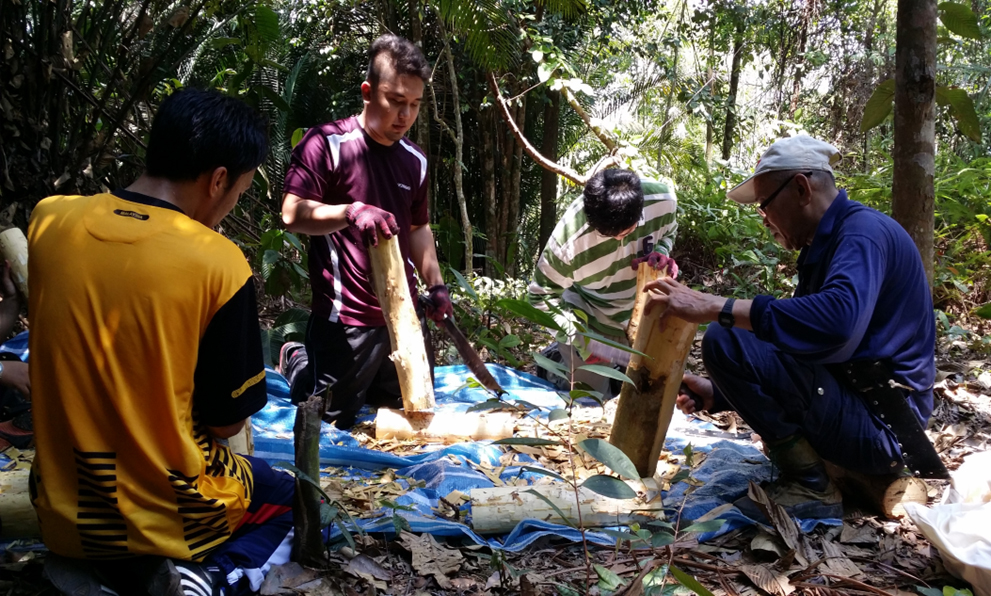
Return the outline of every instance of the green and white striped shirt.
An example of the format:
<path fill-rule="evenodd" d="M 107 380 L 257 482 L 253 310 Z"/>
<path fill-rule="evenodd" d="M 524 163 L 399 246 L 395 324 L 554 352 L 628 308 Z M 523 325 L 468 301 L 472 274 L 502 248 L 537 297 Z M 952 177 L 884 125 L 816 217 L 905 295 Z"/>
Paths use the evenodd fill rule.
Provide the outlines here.
<path fill-rule="evenodd" d="M 677 228 L 675 216 L 677 200 L 669 183 L 640 179 L 644 197 L 644 209 L 638 226 L 621 240 L 599 234 L 588 225 L 582 196 L 570 205 L 552 233 L 538 262 L 534 276 L 528 290 L 528 300 L 540 309 L 561 308 L 563 302 L 569 309 L 579 309 L 588 315 L 590 325 L 595 331 L 610 336 L 623 336 L 634 306 L 637 274 L 631 267 L 632 258 L 655 251 L 667 255 L 673 246 Z"/>

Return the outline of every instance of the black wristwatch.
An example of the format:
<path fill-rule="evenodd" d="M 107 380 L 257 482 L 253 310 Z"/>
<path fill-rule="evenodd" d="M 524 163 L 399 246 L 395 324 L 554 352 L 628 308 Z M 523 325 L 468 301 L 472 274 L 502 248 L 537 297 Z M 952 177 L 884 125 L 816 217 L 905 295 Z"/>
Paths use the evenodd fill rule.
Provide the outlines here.
<path fill-rule="evenodd" d="M 735 298 L 728 298 L 718 316 L 718 323 L 723 327 L 729 329 L 735 327 L 735 318 L 733 314 L 733 306 L 735 302 Z"/>

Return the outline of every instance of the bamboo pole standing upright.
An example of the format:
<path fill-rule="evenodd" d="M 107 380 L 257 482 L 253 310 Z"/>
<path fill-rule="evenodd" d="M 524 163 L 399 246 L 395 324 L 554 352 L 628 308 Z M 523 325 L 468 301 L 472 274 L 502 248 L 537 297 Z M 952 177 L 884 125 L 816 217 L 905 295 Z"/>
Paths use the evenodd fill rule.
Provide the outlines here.
<path fill-rule="evenodd" d="M 639 265 L 637 277 L 637 296 L 631 319 L 629 332 L 633 348 L 648 355 L 648 357 L 632 354 L 626 373 L 634 384 L 623 384 L 609 441 L 624 452 L 633 462 L 642 477 L 653 476 L 672 416 L 684 369 L 684 364 L 693 342 L 698 326 L 673 316 L 666 318 L 664 330 L 659 327 L 661 308 L 656 308 L 649 314 L 645 314 L 646 296 L 643 292 L 643 285 L 658 278 L 657 271 L 645 263 Z"/>
<path fill-rule="evenodd" d="M 428 417 L 435 406 L 431 368 L 427 359 L 420 322 L 416 314 L 406 277 L 405 268 L 397 237 L 386 240 L 379 237 L 377 246 L 368 246 L 371 266 L 373 286 L 385 319 L 390 338 L 392 351 L 390 358 L 396 365 L 404 407 L 407 416 L 418 417 Z"/>

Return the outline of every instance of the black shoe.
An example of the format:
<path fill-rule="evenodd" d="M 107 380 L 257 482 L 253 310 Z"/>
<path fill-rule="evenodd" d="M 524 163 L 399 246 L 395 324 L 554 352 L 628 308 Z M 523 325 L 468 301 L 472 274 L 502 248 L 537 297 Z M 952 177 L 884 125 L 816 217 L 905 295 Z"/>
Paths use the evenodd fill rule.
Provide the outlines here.
<path fill-rule="evenodd" d="M 61 556 L 51 552 L 46 555 L 43 570 L 43 577 L 49 581 L 60 593 L 66 596 L 117 596 L 118 593 L 103 585 L 88 562 Z"/>

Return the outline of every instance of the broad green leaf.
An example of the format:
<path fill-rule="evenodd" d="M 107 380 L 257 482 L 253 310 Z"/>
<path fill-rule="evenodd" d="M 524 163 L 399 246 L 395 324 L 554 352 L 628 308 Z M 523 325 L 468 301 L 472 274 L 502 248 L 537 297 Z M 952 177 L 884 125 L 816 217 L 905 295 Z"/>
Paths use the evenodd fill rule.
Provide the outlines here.
<path fill-rule="evenodd" d="M 687 467 L 690 468 L 694 466 L 694 454 L 692 444 L 688 443 L 683 450 L 686 460 L 685 462 Z"/>
<path fill-rule="evenodd" d="M 657 532 L 652 535 L 650 543 L 654 547 L 661 547 L 673 544 L 675 538 L 673 534 L 665 532 Z"/>
<path fill-rule="evenodd" d="M 625 581 L 618 575 L 612 571 L 598 564 L 594 564 L 594 569 L 599 578 L 598 587 L 602 590 L 608 592 L 613 592 L 617 590 L 625 584 Z"/>
<path fill-rule="evenodd" d="M 648 357 L 648 355 L 629 346 L 621 343 L 589 330 L 585 330 L 580 332 L 577 334 L 604 344 L 621 350 L 628 353 L 639 355 L 643 357 Z"/>
<path fill-rule="evenodd" d="M 880 84 L 875 90 L 865 106 L 860 128 L 861 132 L 866 132 L 882 123 L 892 111 L 894 100 L 895 83 L 894 79 L 888 79 Z"/>
<path fill-rule="evenodd" d="M 500 339 L 498 344 L 500 348 L 510 348 L 515 347 L 521 344 L 522 340 L 518 336 L 514 335 L 507 335 Z"/>
<path fill-rule="evenodd" d="M 558 420 L 567 419 L 569 415 L 568 411 L 564 409 L 559 408 L 553 410 L 549 413 L 548 418 L 549 422 L 553 422 Z"/>
<path fill-rule="evenodd" d="M 529 437 L 512 437 L 493 441 L 493 444 L 504 445 L 542 446 L 562 445 L 559 441 L 555 441 L 541 438 Z"/>
<path fill-rule="evenodd" d="M 540 499 L 550 506 L 555 511 L 559 517 L 561 522 L 575 529 L 575 524 L 571 521 L 557 505 L 544 495 L 533 489 L 528 489 L 525 493 L 533 495 Z"/>
<path fill-rule="evenodd" d="M 263 253 L 261 271 L 262 278 L 267 281 L 275 269 L 275 265 L 281 257 L 280 253 L 277 251 L 269 249 Z"/>
<path fill-rule="evenodd" d="M 582 389 L 574 389 L 569 392 L 569 396 L 572 400 L 579 399 L 584 397 L 588 397 L 596 400 L 600 400 L 603 396 L 602 392 L 593 391 Z"/>
<path fill-rule="evenodd" d="M 579 446 L 591 455 L 598 461 L 622 477 L 632 480 L 640 480 L 640 476 L 634 464 L 624 452 L 607 441 L 602 439 L 587 439 L 580 442 Z"/>
<path fill-rule="evenodd" d="M 524 471 L 553 478 L 563 482 L 568 482 L 564 477 L 550 470 L 529 466 L 520 466 L 521 471 Z"/>
<path fill-rule="evenodd" d="M 560 326 L 549 313 L 538 309 L 531 304 L 523 300 L 511 299 L 506 298 L 498 301 L 497 306 L 514 314 L 542 326 L 558 331 L 562 330 Z"/>
<path fill-rule="evenodd" d="M 287 113 L 291 111 L 291 108 L 284 98 L 267 86 L 260 85 L 255 87 L 261 95 L 272 103 L 276 108 L 282 112 Z"/>
<path fill-rule="evenodd" d="M 578 366 L 578 370 L 586 370 L 611 379 L 615 379 L 623 382 L 632 384 L 632 380 L 623 373 L 616 369 L 609 366 L 595 364 Z"/>
<path fill-rule="evenodd" d="M 291 139 L 291 147 L 295 148 L 302 139 L 305 134 L 306 129 L 302 128 L 297 128 L 293 133 Z"/>
<path fill-rule="evenodd" d="M 397 513 L 393 513 L 392 520 L 394 528 L 397 534 L 398 534 L 402 531 L 410 532 L 411 530 L 410 526 L 408 522 L 405 518 L 401 516 Z"/>
<path fill-rule="evenodd" d="M 978 16 L 973 12 L 969 6 L 956 2 L 948 1 L 940 3 L 937 7 L 940 19 L 945 27 L 952 32 L 963 37 L 974 39 L 981 39 L 983 36 L 979 24 Z"/>
<path fill-rule="evenodd" d="M 980 122 L 972 99 L 963 89 L 941 86 L 936 88 L 936 102 L 943 106 L 949 106 L 951 114 L 956 121 L 962 133 L 975 142 L 981 142 L 982 135 Z"/>
<path fill-rule="evenodd" d="M 676 473 L 670 480 L 669 482 L 672 486 L 686 479 L 690 476 L 690 470 L 686 468 L 683 468 Z"/>
<path fill-rule="evenodd" d="M 991 319 L 991 303 L 988 303 L 974 310 L 974 314 L 979 317 L 986 319 Z"/>
<path fill-rule="evenodd" d="M 281 34 L 278 14 L 271 8 L 262 4 L 258 4 L 256 8 L 255 23 L 258 33 L 260 39 L 269 44 L 275 43 L 280 40 Z"/>
<path fill-rule="evenodd" d="M 711 592 L 699 583 L 695 578 L 671 564 L 669 571 L 681 585 L 691 590 L 700 596 L 714 596 Z"/>
<path fill-rule="evenodd" d="M 682 533 L 704 533 L 717 531 L 725 524 L 725 520 L 719 519 L 715 519 L 702 522 L 696 523 L 679 531 Z"/>
<path fill-rule="evenodd" d="M 545 369 L 549 372 L 566 380 L 570 380 L 570 371 L 560 363 L 555 362 L 544 356 L 538 353 L 531 353 L 535 360 L 536 364 Z"/>
<path fill-rule="evenodd" d="M 631 499 L 636 497 L 637 493 L 624 482 L 614 477 L 600 474 L 586 479 L 581 486 L 601 495 L 612 498 L 619 499 Z"/>
<path fill-rule="evenodd" d="M 329 526 L 333 523 L 335 517 L 337 517 L 339 511 L 338 508 L 331 505 L 326 502 L 321 502 L 320 507 L 320 527 L 325 528 Z"/>
<path fill-rule="evenodd" d="M 479 302 L 479 298 L 474 289 L 464 276 L 454 268 L 448 268 L 454 276 L 459 285 L 474 302 Z"/>
<path fill-rule="evenodd" d="M 923 596 L 943 596 L 943 591 L 936 588 L 926 587 L 920 586 L 916 586 L 916 590 Z"/>

